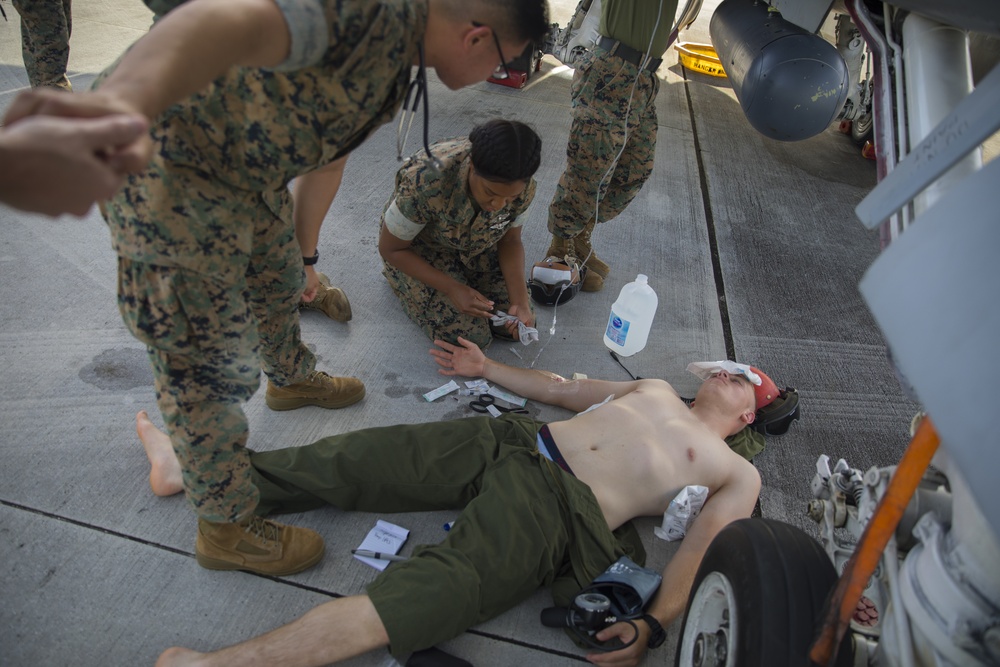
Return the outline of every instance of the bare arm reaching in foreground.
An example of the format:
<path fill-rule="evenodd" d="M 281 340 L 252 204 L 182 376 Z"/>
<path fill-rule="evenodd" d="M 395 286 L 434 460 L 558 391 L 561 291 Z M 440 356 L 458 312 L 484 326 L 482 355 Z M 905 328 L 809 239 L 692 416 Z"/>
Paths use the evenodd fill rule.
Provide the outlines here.
<path fill-rule="evenodd" d="M 68 213 L 80 216 L 85 214 L 95 202 L 108 198 L 118 190 L 128 173 L 141 168 L 143 164 L 128 154 L 116 155 L 117 149 L 130 144 L 145 133 L 148 122 L 140 115 L 115 115 L 97 119 L 40 117 L 24 119 L 0 128 L 0 202 L 22 210 L 54 216 Z"/>
<path fill-rule="evenodd" d="M 165 16 L 124 55 L 121 62 L 96 91 L 67 95 L 57 92 L 40 90 L 20 95 L 7 113 L 7 123 L 36 114 L 89 117 L 124 111 L 139 113 L 150 119 L 155 118 L 172 104 L 202 89 L 230 68 L 236 66 L 274 66 L 280 64 L 288 54 L 291 39 L 283 15 L 273 0 L 198 0 L 183 4 Z"/>
<path fill-rule="evenodd" d="M 14 99 L 4 118 L 5 127 L 0 132 L 0 164 L 5 165 L 0 200 L 18 208 L 54 215 L 66 212 L 83 215 L 95 201 L 109 198 L 121 185 L 127 173 L 140 170 L 149 162 L 152 146 L 146 132 L 148 123 L 173 103 L 201 89 L 231 67 L 239 65 L 264 66 L 280 64 L 289 52 L 290 37 L 283 17 L 273 0 L 201 0 L 185 4 L 165 17 L 127 52 L 121 63 L 97 91 L 71 94 L 45 89 L 25 91 Z M 61 118 L 29 118 L 35 116 L 56 116 Z"/>

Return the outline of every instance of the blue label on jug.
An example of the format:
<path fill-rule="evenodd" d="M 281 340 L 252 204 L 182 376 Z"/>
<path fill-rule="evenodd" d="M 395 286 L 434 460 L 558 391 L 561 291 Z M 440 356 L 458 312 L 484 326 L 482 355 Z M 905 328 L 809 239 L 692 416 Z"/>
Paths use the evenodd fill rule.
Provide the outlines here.
<path fill-rule="evenodd" d="M 627 337 L 630 324 L 628 320 L 623 320 L 612 311 L 608 324 L 606 332 L 606 337 L 619 346 L 624 346 Z"/>

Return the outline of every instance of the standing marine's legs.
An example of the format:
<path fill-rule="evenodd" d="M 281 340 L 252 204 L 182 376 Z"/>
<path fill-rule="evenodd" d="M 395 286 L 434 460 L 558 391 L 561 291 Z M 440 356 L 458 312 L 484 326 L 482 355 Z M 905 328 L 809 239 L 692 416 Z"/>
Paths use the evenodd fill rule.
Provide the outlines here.
<path fill-rule="evenodd" d="M 249 259 L 256 207 L 247 204 L 247 195 L 204 179 L 199 174 L 167 169 L 155 156 L 148 171 L 133 177 L 122 193 L 108 201 L 103 209 L 119 256 L 119 307 L 126 326 L 147 347 L 154 374 L 158 402 L 171 443 L 182 469 L 184 491 L 199 517 L 195 550 L 198 562 L 209 569 L 238 569 L 279 576 L 300 571 L 318 562 L 325 548 L 317 532 L 262 520 L 254 514 L 259 494 L 251 479 L 247 443 L 248 427 L 242 406 L 260 385 L 260 363 L 257 324 L 247 301 L 246 269 Z"/>
<path fill-rule="evenodd" d="M 20 16 L 22 43 L 22 56 L 31 87 L 55 87 L 71 92 L 72 88 L 66 75 L 69 55 L 69 42 L 72 28 L 71 7 L 71 0 L 13 0 L 13 5 Z"/>
<path fill-rule="evenodd" d="M 146 343 L 155 378 L 157 401 L 181 468 L 185 493 L 199 516 L 195 551 L 199 564 L 210 569 L 239 569 L 279 576 L 300 571 L 318 562 L 324 551 L 322 540 L 314 531 L 266 522 L 253 514 L 259 495 L 251 480 L 249 456 L 245 448 L 248 434 L 247 421 L 241 406 L 259 386 L 258 345 L 254 320 L 242 296 L 242 287 L 207 278 L 185 269 L 158 266 L 119 258 L 119 303 L 123 318 L 136 337 Z"/>
<path fill-rule="evenodd" d="M 289 410 L 307 406 L 342 408 L 360 401 L 365 396 L 365 388 L 361 380 L 351 377 L 334 377 L 315 369 L 316 357 L 302 341 L 299 319 L 300 299 L 305 280 L 301 252 L 295 237 L 289 214 L 276 205 L 280 212 L 274 213 L 272 208 L 261 203 L 257 211 L 250 259 L 246 271 L 247 299 L 256 319 L 260 342 L 259 353 L 268 382 L 265 401 L 272 410 Z"/>
<path fill-rule="evenodd" d="M 550 206 L 548 226 L 553 238 L 548 254 L 560 257 L 567 253 L 577 257 L 589 270 L 582 286 L 583 291 L 599 291 L 611 268 L 595 254 L 590 238 L 597 223 L 609 220 L 621 213 L 638 193 L 651 171 L 656 131 L 655 97 L 659 86 L 655 74 L 645 71 L 640 74 L 635 66 L 595 48 L 577 68 L 572 89 L 572 122 L 567 151 L 567 163 Z"/>

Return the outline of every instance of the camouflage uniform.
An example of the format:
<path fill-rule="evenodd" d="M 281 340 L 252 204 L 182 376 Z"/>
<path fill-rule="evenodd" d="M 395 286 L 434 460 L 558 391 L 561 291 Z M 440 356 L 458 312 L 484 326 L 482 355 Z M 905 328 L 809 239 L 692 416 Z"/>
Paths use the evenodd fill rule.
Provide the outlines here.
<path fill-rule="evenodd" d="M 184 488 L 200 518 L 213 522 L 234 522 L 252 513 L 259 495 L 250 478 L 246 443 L 249 429 L 241 406 L 259 387 L 260 366 L 277 387 L 299 382 L 315 369 L 315 355 L 301 342 L 297 308 L 305 277 L 300 249 L 294 234 L 289 180 L 343 157 L 394 115 L 402 102 L 427 18 L 426 4 L 409 0 L 374 3 L 363 0 L 279 0 L 293 37 L 289 60 L 274 70 L 234 68 L 200 92 L 166 110 L 150 131 L 157 151 L 145 172 L 131 177 L 123 190 L 107 203 L 105 214 L 119 261 L 119 306 L 131 333 L 146 344 L 155 373 L 158 404 L 184 472 Z"/>
<path fill-rule="evenodd" d="M 71 0 L 13 0 L 13 5 L 20 16 L 23 60 L 31 87 L 55 87 L 70 91 L 71 85 L 66 75 L 69 53 L 69 43 L 72 26 L 71 13 Z"/>
<path fill-rule="evenodd" d="M 443 165 L 436 170 L 421 152 L 409 158 L 397 173 L 393 196 L 385 207 L 381 222 L 396 237 L 412 241 L 410 249 L 436 268 L 462 283 L 469 285 L 502 308 L 509 303 L 508 289 L 500 268 L 497 244 L 507 231 L 522 224 L 521 216 L 531 204 L 536 188 L 534 180 L 530 180 L 523 193 L 506 207 L 496 212 L 482 211 L 475 203 L 468 191 L 471 143 L 467 138 L 441 141 L 430 149 Z M 431 340 L 440 339 L 455 343 L 460 335 L 484 348 L 492 339 L 489 320 L 464 314 L 456 310 L 451 300 L 444 294 L 384 262 L 384 274 L 407 314 Z"/>
<path fill-rule="evenodd" d="M 658 124 L 655 103 L 660 84 L 655 72 L 642 71 L 634 64 L 595 45 L 576 66 L 572 88 L 572 121 L 567 150 L 567 164 L 549 208 L 548 229 L 556 237 L 571 238 L 595 223 L 595 199 L 600 198 L 596 223 L 617 217 L 637 195 L 652 172 Z M 652 57 L 662 56 L 676 7 L 676 1 L 668 1 L 663 4 L 660 24 L 657 28 Z M 628 13 L 631 0 L 605 0 L 602 4 L 602 31 L 612 12 Z M 647 48 L 652 24 L 626 26 L 634 32 L 647 34 L 630 47 L 642 52 Z M 651 10 L 654 20 L 658 7 L 646 0 L 647 6 L 631 15 L 632 21 L 647 20 Z M 630 105 L 626 141 L 626 112 Z"/>

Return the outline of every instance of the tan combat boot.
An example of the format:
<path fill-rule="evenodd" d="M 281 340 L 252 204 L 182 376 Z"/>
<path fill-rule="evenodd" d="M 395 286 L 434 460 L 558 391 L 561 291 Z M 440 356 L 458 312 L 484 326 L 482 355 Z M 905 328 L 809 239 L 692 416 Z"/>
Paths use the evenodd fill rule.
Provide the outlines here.
<path fill-rule="evenodd" d="M 594 226 L 593 221 L 573 239 L 575 253 L 588 269 L 587 274 L 581 287 L 582 292 L 595 292 L 603 289 L 605 279 L 610 273 L 610 266 L 600 259 L 593 250 L 591 243 L 591 236 Z"/>
<path fill-rule="evenodd" d="M 567 239 L 552 235 L 550 245 L 546 253 L 546 258 L 551 257 L 555 257 L 561 259 L 568 257 L 578 259 L 574 250 L 573 239 Z"/>
<path fill-rule="evenodd" d="M 301 301 L 299 306 L 301 310 L 312 310 L 324 313 L 331 319 L 340 322 L 346 322 L 352 320 L 352 311 L 348 298 L 342 289 L 332 286 L 328 277 L 322 273 L 316 273 L 320 284 L 313 300 L 309 302 Z"/>
<path fill-rule="evenodd" d="M 295 409 L 306 406 L 314 406 L 331 409 L 342 408 L 360 401 L 365 395 L 365 386 L 359 379 L 351 377 L 333 377 L 322 371 L 313 371 L 304 381 L 283 387 L 276 386 L 269 381 L 266 392 L 265 400 L 269 408 L 278 411 Z"/>
<path fill-rule="evenodd" d="M 300 572 L 316 564 L 322 558 L 325 548 L 321 536 L 313 530 L 276 523 L 257 516 L 253 516 L 239 523 L 214 523 L 199 519 L 195 551 L 197 562 L 206 569 L 219 570 L 238 570 L 273 576 L 284 576 Z"/>

